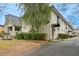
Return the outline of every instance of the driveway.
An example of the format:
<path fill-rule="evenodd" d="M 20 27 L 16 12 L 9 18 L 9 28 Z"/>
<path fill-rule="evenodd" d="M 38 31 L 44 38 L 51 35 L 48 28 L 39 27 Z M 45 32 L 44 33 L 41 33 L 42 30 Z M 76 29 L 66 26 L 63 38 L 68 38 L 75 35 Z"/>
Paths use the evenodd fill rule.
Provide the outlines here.
<path fill-rule="evenodd" d="M 79 38 L 78 37 L 74 37 L 76 38 L 73 38 L 62 41 L 54 43 L 43 45 L 45 46 L 42 46 L 38 49 L 37 49 L 34 51 L 28 54 L 27 53 L 26 51 L 24 54 L 21 55 L 28 56 L 26 55 L 31 56 L 78 56 L 79 54 Z"/>

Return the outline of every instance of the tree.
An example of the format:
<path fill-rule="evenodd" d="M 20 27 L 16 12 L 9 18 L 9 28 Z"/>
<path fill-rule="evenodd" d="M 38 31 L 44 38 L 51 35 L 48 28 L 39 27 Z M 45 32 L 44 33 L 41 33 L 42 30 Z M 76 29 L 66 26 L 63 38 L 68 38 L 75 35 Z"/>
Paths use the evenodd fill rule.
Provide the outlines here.
<path fill-rule="evenodd" d="M 24 7 L 22 9 L 24 10 L 24 14 L 22 16 L 23 21 L 27 24 L 31 25 L 32 27 L 31 31 L 32 30 L 34 32 L 39 32 L 39 28 L 43 25 L 45 25 L 49 22 L 51 15 L 51 6 L 50 8 L 49 4 L 39 3 L 29 3 L 25 4 L 19 4 Z"/>
<path fill-rule="evenodd" d="M 5 13 L 6 5 L 7 4 L 0 4 L 0 14 L 4 14 Z"/>

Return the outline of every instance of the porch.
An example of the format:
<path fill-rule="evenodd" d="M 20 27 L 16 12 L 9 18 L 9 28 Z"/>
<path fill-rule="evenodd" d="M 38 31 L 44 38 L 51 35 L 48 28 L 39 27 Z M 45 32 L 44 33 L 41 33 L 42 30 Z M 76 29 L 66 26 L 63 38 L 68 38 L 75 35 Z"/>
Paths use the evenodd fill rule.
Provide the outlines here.
<path fill-rule="evenodd" d="M 20 32 L 21 30 L 21 26 L 8 26 L 7 29 L 7 36 L 10 37 L 8 36 L 13 37 L 17 36 L 16 35 L 16 32 Z"/>

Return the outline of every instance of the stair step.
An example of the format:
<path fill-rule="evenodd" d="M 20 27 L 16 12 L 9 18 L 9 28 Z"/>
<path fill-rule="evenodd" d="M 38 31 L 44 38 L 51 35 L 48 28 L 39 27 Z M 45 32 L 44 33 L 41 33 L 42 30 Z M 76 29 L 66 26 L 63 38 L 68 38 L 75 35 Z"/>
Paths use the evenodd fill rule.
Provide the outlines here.
<path fill-rule="evenodd" d="M 2 40 L 12 40 L 12 38 L 2 38 Z"/>

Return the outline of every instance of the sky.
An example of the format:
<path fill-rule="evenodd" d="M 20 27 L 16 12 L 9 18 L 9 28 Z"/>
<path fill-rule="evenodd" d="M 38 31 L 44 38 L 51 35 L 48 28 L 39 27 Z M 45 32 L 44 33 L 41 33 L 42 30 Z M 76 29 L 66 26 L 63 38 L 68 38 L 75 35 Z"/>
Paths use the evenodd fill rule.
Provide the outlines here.
<path fill-rule="evenodd" d="M 64 19 L 65 17 L 67 21 L 75 28 L 79 28 L 79 4 L 75 3 L 69 3 L 71 4 L 67 3 L 63 3 L 59 4 L 61 3 L 57 4 L 55 3 L 54 5 L 58 10 L 64 17 Z"/>
<path fill-rule="evenodd" d="M 66 17 L 66 19 L 72 26 L 76 28 L 79 27 L 79 4 L 76 3 L 76 4 L 71 3 L 73 4 L 65 3 L 58 4 L 60 3 L 55 3 L 54 5 L 57 9 L 64 17 L 65 19 Z M 20 12 L 21 12 L 18 8 L 15 3 L 9 3 L 5 4 L 0 4 L 0 9 L 3 11 L 0 11 L 0 24 L 3 25 L 5 21 L 5 15 L 10 14 L 17 16 L 20 16 Z"/>
<path fill-rule="evenodd" d="M 16 5 L 17 4 L 12 3 L 14 4 L 10 3 L 6 3 L 8 4 L 0 4 L 0 10 L 2 7 L 2 11 L 0 13 L 0 24 L 3 25 L 5 21 L 5 15 L 10 14 L 17 16 L 20 16 L 20 11 Z"/>

